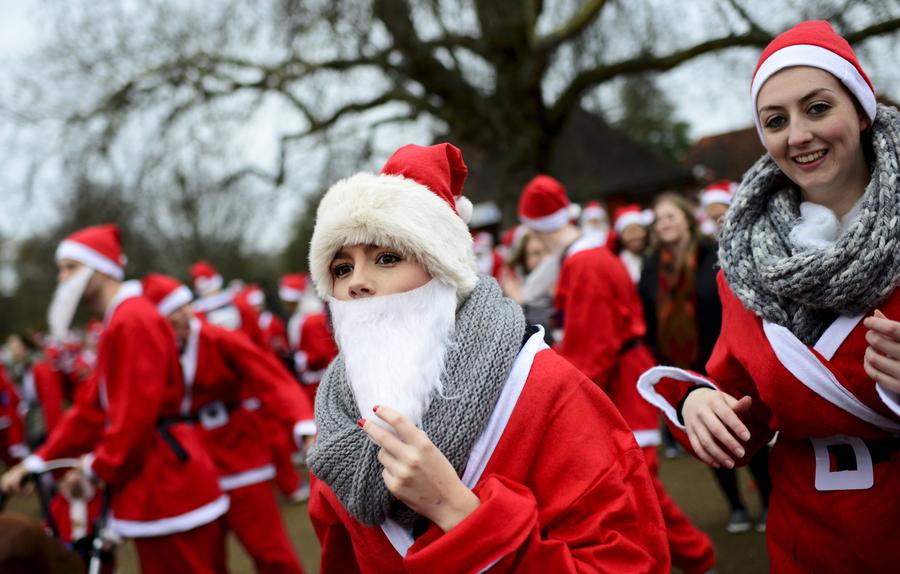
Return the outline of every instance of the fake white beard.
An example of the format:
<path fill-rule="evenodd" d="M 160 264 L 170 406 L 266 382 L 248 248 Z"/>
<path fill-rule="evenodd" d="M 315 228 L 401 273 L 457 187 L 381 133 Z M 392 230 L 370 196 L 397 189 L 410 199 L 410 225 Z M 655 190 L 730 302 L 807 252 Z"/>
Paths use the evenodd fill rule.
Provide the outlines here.
<path fill-rule="evenodd" d="M 342 354 L 348 379 L 362 417 L 388 427 L 372 413 L 375 405 L 389 406 L 400 412 L 418 426 L 434 395 L 442 392 L 441 376 L 447 351 L 454 330 L 457 299 L 455 288 L 433 279 L 425 285 L 407 292 L 348 301 L 329 300 L 337 343 Z"/>
<path fill-rule="evenodd" d="M 89 281 L 95 271 L 87 266 L 83 266 L 62 283 L 58 284 L 48 310 L 48 323 L 52 337 L 57 340 L 62 340 L 68 332 L 72 320 Z"/>
<path fill-rule="evenodd" d="M 862 197 L 854 205 L 849 212 L 839 219 L 831 209 L 822 205 L 810 202 L 801 202 L 800 207 L 801 217 L 790 231 L 789 238 L 794 245 L 804 251 L 812 249 L 826 248 L 832 246 L 857 218 L 861 207 Z"/>

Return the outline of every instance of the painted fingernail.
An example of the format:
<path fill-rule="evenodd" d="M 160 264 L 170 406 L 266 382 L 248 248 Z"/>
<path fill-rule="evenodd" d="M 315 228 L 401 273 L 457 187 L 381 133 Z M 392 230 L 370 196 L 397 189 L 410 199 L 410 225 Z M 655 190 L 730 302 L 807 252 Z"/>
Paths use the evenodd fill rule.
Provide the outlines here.
<path fill-rule="evenodd" d="M 357 423 L 360 428 L 364 427 L 367 421 L 363 418 L 359 418 L 361 419 L 358 419 Z"/>
<path fill-rule="evenodd" d="M 372 412 L 377 412 L 380 407 L 379 405 L 374 405 L 372 410 L 374 411 Z"/>

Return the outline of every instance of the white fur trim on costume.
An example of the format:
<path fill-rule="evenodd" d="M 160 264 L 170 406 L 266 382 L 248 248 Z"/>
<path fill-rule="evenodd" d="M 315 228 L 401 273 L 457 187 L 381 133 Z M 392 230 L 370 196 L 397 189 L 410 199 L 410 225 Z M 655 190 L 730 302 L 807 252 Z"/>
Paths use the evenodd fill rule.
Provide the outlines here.
<path fill-rule="evenodd" d="M 537 353 L 549 348 L 544 341 L 544 330 L 539 326 L 539 331 L 531 336 L 516 356 L 512 367 L 486 425 L 476 440 L 470 452 L 462 479 L 467 488 L 473 489 L 480 479 L 511 417 L 526 383 Z M 407 529 L 390 519 L 386 519 L 381 525 L 383 531 L 397 552 L 404 557 L 414 542 L 411 529 Z M 503 557 L 498 555 L 497 561 Z M 485 569 L 489 569 L 496 561 Z"/>
<path fill-rule="evenodd" d="M 638 391 L 645 400 L 660 409 L 676 428 L 685 430 L 684 425 L 678 421 L 676 409 L 677 405 L 672 405 L 653 388 L 664 378 L 670 378 L 690 383 L 696 386 L 705 386 L 717 390 L 717 388 L 710 380 L 676 367 L 666 366 L 659 366 L 650 369 L 640 376 L 637 383 Z"/>
<path fill-rule="evenodd" d="M 31 454 L 29 448 L 23 443 L 18 443 L 9 446 L 8 450 L 9 456 L 15 459 L 25 459 Z"/>
<path fill-rule="evenodd" d="M 651 224 L 653 219 L 652 211 L 649 215 L 644 212 L 629 212 L 622 214 L 615 222 L 614 227 L 616 234 L 621 234 L 624 229 L 630 225 L 636 224 L 645 227 Z"/>
<path fill-rule="evenodd" d="M 250 397 L 242 401 L 241 406 L 246 410 L 251 411 L 255 411 L 261 408 L 262 404 L 259 398 L 255 397 Z"/>
<path fill-rule="evenodd" d="M 200 296 L 204 296 L 212 292 L 218 291 L 222 288 L 224 281 L 222 276 L 218 274 L 210 277 L 198 277 L 194 279 L 194 286 L 197 292 Z"/>
<path fill-rule="evenodd" d="M 883 387 L 880 383 L 876 383 L 876 391 L 882 401 L 895 415 L 900 416 L 900 393 L 893 392 Z"/>
<path fill-rule="evenodd" d="M 287 287 L 279 287 L 279 298 L 284 301 L 291 302 L 299 302 L 303 295 L 303 291 Z"/>
<path fill-rule="evenodd" d="M 662 435 L 660 429 L 646 429 L 644 430 L 637 430 L 633 431 L 634 437 L 639 447 L 643 448 L 647 447 L 660 445 L 662 441 Z"/>
<path fill-rule="evenodd" d="M 97 271 L 121 281 L 125 275 L 122 266 L 118 263 L 110 259 L 99 252 L 83 244 L 70 240 L 63 240 L 59 245 L 56 251 L 55 258 L 57 262 L 63 259 L 71 259 L 79 262 Z"/>
<path fill-rule="evenodd" d="M 701 193 L 701 206 L 705 208 L 706 207 L 713 204 L 717 204 L 730 205 L 733 199 L 731 194 L 724 191 L 712 190 Z"/>
<path fill-rule="evenodd" d="M 528 228 L 538 232 L 547 233 L 554 232 L 563 227 L 571 221 L 571 213 L 570 206 L 566 206 L 553 213 L 539 218 L 531 218 L 520 216 L 520 220 L 523 225 Z"/>
<path fill-rule="evenodd" d="M 192 301 L 193 295 L 186 286 L 182 285 L 169 294 L 158 303 L 157 308 L 161 315 L 167 317 L 178 309 Z"/>
<path fill-rule="evenodd" d="M 121 536 L 128 538 L 136 538 L 153 537 L 184 532 L 209 523 L 223 515 L 229 510 L 230 501 L 227 495 L 223 495 L 213 501 L 200 507 L 180 515 L 160 519 L 143 521 L 118 519 L 113 516 L 110 517 L 109 524 L 110 528 Z"/>
<path fill-rule="evenodd" d="M 276 472 L 274 465 L 270 464 L 225 476 L 219 477 L 219 486 L 224 491 L 229 491 L 274 479 Z"/>
<path fill-rule="evenodd" d="M 143 292 L 142 284 L 136 280 L 130 280 L 122 283 L 112 300 L 107 307 L 104 316 L 104 323 L 108 324 L 119 305 L 126 300 L 132 298 L 141 296 Z"/>
<path fill-rule="evenodd" d="M 85 455 L 80 461 L 80 465 L 81 469 L 85 476 L 88 480 L 92 480 L 96 478 L 96 474 L 94 472 L 92 468 L 93 463 L 95 459 L 95 454 L 91 452 Z"/>
<path fill-rule="evenodd" d="M 827 366 L 822 363 L 816 355 L 787 328 L 767 321 L 763 321 L 763 329 L 771 347 L 779 361 L 798 381 L 831 404 L 876 427 L 895 434 L 900 433 L 900 423 L 885 417 L 861 401 L 850 391 L 844 387 Z"/>
<path fill-rule="evenodd" d="M 182 368 L 184 389 L 180 406 L 180 415 L 185 416 L 190 415 L 193 402 L 193 396 L 192 392 L 197 370 L 199 353 L 199 337 L 202 326 L 201 321 L 194 316 L 190 321 L 190 331 L 182 353 L 179 359 Z"/>
<path fill-rule="evenodd" d="M 827 360 L 831 360 L 839 347 L 846 339 L 864 317 L 861 313 L 860 315 L 850 316 L 841 315 L 826 329 L 815 343 L 814 349 L 818 352 Z"/>
<path fill-rule="evenodd" d="M 777 51 L 767 58 L 754 76 L 751 88 L 751 100 L 753 116 L 760 139 L 764 141 L 762 129 L 757 108 L 757 97 L 762 86 L 772 75 L 785 68 L 799 66 L 809 66 L 827 71 L 837 78 L 857 99 L 870 121 L 874 121 L 877 109 L 875 95 L 872 89 L 853 64 L 828 49 L 813 45 L 800 44 L 785 47 Z"/>
<path fill-rule="evenodd" d="M 302 448 L 304 439 L 310 436 L 315 436 L 317 433 L 317 427 L 313 419 L 298 421 L 294 426 L 292 430 L 293 437 L 297 448 Z"/>
<path fill-rule="evenodd" d="M 319 206 L 309 254 L 310 271 L 318 293 L 324 299 L 333 295 L 333 283 L 330 270 L 331 261 L 338 250 L 345 246 L 370 244 L 399 249 L 403 255 L 414 257 L 433 277 L 455 287 L 460 298 L 471 292 L 478 280 L 471 235 L 465 223 L 443 199 L 417 182 L 398 175 L 360 173 L 334 184 L 326 193 Z"/>
<path fill-rule="evenodd" d="M 22 460 L 22 464 L 25 469 L 32 473 L 38 473 L 43 472 L 46 468 L 46 463 L 43 458 L 35 454 L 30 454 Z"/>

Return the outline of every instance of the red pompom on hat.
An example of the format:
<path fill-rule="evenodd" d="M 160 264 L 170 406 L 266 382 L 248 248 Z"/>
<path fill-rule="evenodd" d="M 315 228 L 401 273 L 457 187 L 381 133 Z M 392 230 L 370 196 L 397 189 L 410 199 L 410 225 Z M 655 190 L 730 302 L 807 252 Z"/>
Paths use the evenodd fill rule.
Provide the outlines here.
<path fill-rule="evenodd" d="M 299 302 L 303 296 L 307 286 L 307 279 L 305 275 L 301 273 L 293 273 L 283 276 L 279 282 L 279 298 L 284 301 L 291 302 Z"/>
<path fill-rule="evenodd" d="M 472 203 L 461 195 L 467 169 L 459 149 L 447 142 L 430 146 L 407 145 L 397 150 L 388 160 L 379 174 L 360 173 L 335 184 L 327 191 L 318 208 L 315 227 L 310 246 L 310 272 L 320 297 L 330 297 L 334 290 L 329 264 L 343 246 L 374 245 L 393 248 L 421 263 L 433 277 L 456 287 L 460 296 L 466 296 L 477 284 L 477 274 L 471 236 L 466 225 L 472 214 Z"/>
<path fill-rule="evenodd" d="M 804 21 L 776 37 L 764 50 L 756 67 L 751 85 L 751 100 L 756 127 L 761 139 L 763 134 L 757 110 L 757 97 L 762 86 L 772 75 L 785 68 L 799 66 L 815 67 L 831 73 L 854 95 L 870 121 L 874 121 L 877 109 L 874 88 L 861 66 L 853 49 L 845 39 L 836 33 L 826 20 Z"/>
<path fill-rule="evenodd" d="M 178 280 L 166 275 L 151 273 L 142 279 L 143 295 L 154 303 L 161 315 L 167 316 L 192 301 L 193 296 L 190 290 Z"/>
<path fill-rule="evenodd" d="M 55 258 L 57 262 L 63 259 L 70 259 L 81 263 L 97 271 L 119 280 L 124 278 L 124 267 L 126 259 L 122 252 L 118 227 L 113 224 L 105 224 L 85 228 L 71 234 L 60 243 L 56 251 Z"/>
<path fill-rule="evenodd" d="M 200 260 L 192 265 L 191 270 L 191 275 L 195 291 L 201 296 L 220 290 L 224 283 L 223 279 L 214 266 L 205 260 Z"/>
<path fill-rule="evenodd" d="M 710 184 L 702 190 L 700 198 L 701 206 L 706 207 L 713 204 L 717 204 L 730 205 L 738 186 L 735 182 L 727 180 L 722 180 Z"/>
<path fill-rule="evenodd" d="M 643 210 L 636 204 L 629 204 L 616 209 L 614 216 L 614 227 L 615 233 L 621 235 L 622 231 L 630 225 L 636 224 L 645 227 L 652 223 L 652 212 Z"/>
<path fill-rule="evenodd" d="M 535 231 L 548 233 L 560 229 L 572 221 L 573 211 L 565 187 L 557 180 L 550 176 L 541 174 L 536 176 L 526 184 L 520 197 L 518 211 L 520 220 L 524 226 Z"/>

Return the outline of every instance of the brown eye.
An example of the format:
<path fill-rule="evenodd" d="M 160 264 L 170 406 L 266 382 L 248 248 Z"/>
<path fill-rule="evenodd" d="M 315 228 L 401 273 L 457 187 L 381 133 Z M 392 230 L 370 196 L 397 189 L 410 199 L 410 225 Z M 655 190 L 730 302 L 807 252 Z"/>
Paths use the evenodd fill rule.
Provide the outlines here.
<path fill-rule="evenodd" d="M 767 129 L 772 130 L 776 130 L 782 128 L 786 123 L 786 119 L 782 116 L 776 115 L 769 118 L 764 124 Z"/>
<path fill-rule="evenodd" d="M 333 277 L 339 279 L 344 277 L 349 274 L 352 270 L 352 265 L 345 263 L 339 263 L 341 264 L 334 265 L 331 270 Z"/>
<path fill-rule="evenodd" d="M 376 260 L 376 263 L 380 265 L 392 265 L 401 262 L 402 258 L 398 255 L 393 253 L 381 253 Z"/>
<path fill-rule="evenodd" d="M 818 102 L 811 105 L 808 109 L 808 113 L 811 115 L 821 115 L 827 112 L 831 107 L 829 104 L 822 102 Z"/>

